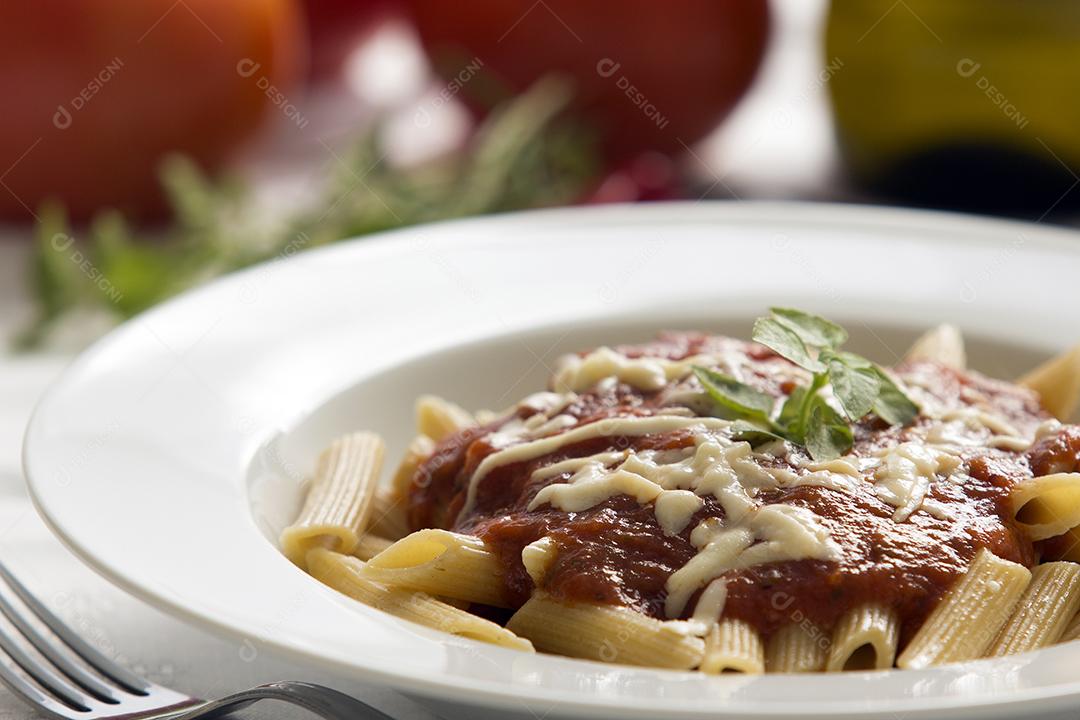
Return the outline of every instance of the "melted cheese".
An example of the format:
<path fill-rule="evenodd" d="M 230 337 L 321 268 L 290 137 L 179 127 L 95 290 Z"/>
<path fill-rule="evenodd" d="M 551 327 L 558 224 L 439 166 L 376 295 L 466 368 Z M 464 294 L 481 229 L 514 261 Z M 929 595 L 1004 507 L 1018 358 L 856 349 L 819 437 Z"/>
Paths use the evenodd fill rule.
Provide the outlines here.
<path fill-rule="evenodd" d="M 553 538 L 546 536 L 527 545 L 522 549 L 521 556 L 522 562 L 528 574 L 536 587 L 541 587 L 546 573 L 557 556 L 557 546 Z"/>
<path fill-rule="evenodd" d="M 804 508 L 783 504 L 768 504 L 754 510 L 743 517 L 742 521 L 733 525 L 714 518 L 708 518 L 700 523 L 691 534 L 691 542 L 700 550 L 688 563 L 670 576 L 666 584 L 665 613 L 669 618 L 681 615 L 690 597 L 709 582 L 729 571 L 761 564 L 803 559 L 836 560 L 841 557 L 841 549 L 833 539 L 819 516 Z"/>
<path fill-rule="evenodd" d="M 664 490 L 655 498 L 655 513 L 658 523 L 665 533 L 669 535 L 676 535 L 682 532 L 689 523 L 693 515 L 699 511 L 703 505 L 702 499 L 694 493 L 688 490 Z"/>
<path fill-rule="evenodd" d="M 471 477 L 462 514 L 468 513 L 475 505 L 477 488 L 481 480 L 494 470 L 505 465 L 529 461 L 557 451 L 564 446 L 592 439 L 607 437 L 636 437 L 685 429 L 711 430 L 722 430 L 730 427 L 730 422 L 714 418 L 689 418 L 678 416 L 647 416 L 643 417 L 618 417 L 600 420 L 568 430 L 559 434 L 534 440 L 512 444 L 513 440 L 520 439 L 520 434 L 494 433 L 489 437 L 489 441 L 498 438 L 498 442 L 508 446 L 485 457 Z"/>
<path fill-rule="evenodd" d="M 946 422 L 956 420 L 962 421 L 969 428 L 977 431 L 985 428 L 995 434 L 1019 438 L 1023 435 L 1006 421 L 991 412 L 975 407 L 965 407 L 945 412 L 941 415 L 941 419 Z"/>
<path fill-rule="evenodd" d="M 662 389 L 670 382 L 687 377 L 692 371 L 693 364 L 713 367 L 726 366 L 722 359 L 712 355 L 699 355 L 676 361 L 664 358 L 648 357 L 630 358 L 607 347 L 601 347 L 583 357 L 572 355 L 561 358 L 554 377 L 554 388 L 563 391 L 581 392 L 594 386 L 602 380 L 612 377 L 643 391 L 654 391 Z"/>
<path fill-rule="evenodd" d="M 892 519 L 898 522 L 904 521 L 923 506 L 931 483 L 939 473 L 949 475 L 961 465 L 962 461 L 958 455 L 947 452 L 935 446 L 912 442 L 905 442 L 882 453 L 882 462 L 874 476 L 878 483 L 876 490 L 878 497 L 896 508 Z"/>
<path fill-rule="evenodd" d="M 566 512 L 581 512 L 617 495 L 627 495 L 633 497 L 640 504 L 645 504 L 655 500 L 662 491 L 660 487 L 653 482 L 638 474 L 619 469 L 612 472 L 607 472 L 594 466 L 586 466 L 572 477 L 569 483 L 549 485 L 540 490 L 530 503 L 527 509 L 531 511 L 542 505 L 547 504 Z"/>
<path fill-rule="evenodd" d="M 716 623 L 723 611 L 726 604 L 727 592 L 727 582 L 723 579 L 714 579 L 705 588 L 699 598 L 692 617 L 692 622 L 702 625 L 700 634 L 705 634 L 709 626 Z"/>

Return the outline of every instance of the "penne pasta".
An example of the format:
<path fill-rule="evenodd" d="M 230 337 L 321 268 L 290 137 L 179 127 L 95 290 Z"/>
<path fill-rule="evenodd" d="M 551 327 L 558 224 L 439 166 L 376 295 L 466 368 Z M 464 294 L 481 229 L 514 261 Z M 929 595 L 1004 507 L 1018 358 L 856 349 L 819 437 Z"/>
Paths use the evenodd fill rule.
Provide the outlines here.
<path fill-rule="evenodd" d="M 1029 388 L 1038 393 L 1044 407 L 1060 420 L 1066 421 L 1074 416 L 1080 404 L 1080 344 L 1070 349 L 1033 369 L 1018 380 L 1018 384 Z"/>
<path fill-rule="evenodd" d="M 356 558 L 320 549 L 309 551 L 307 565 L 312 576 L 324 584 L 360 602 L 398 617 L 455 635 L 529 652 L 533 651 L 532 644 L 527 640 L 496 624 L 439 600 L 426 593 L 387 587 L 371 581 L 362 574 L 364 563 Z"/>
<path fill-rule="evenodd" d="M 1078 613 L 1070 620 L 1058 641 L 1061 642 L 1066 642 L 1080 639 L 1080 613 Z"/>
<path fill-rule="evenodd" d="M 357 544 L 353 549 L 351 553 L 353 556 L 366 561 L 390 547 L 394 541 L 369 533 L 362 536 Z"/>
<path fill-rule="evenodd" d="M 897 648 L 900 627 L 899 618 L 895 610 L 876 604 L 866 604 L 856 607 L 843 614 L 834 629 L 831 646 L 825 670 L 832 671 L 885 669 L 893 666 Z"/>
<path fill-rule="evenodd" d="M 319 458 L 314 476 L 303 507 L 297 520 L 283 531 L 280 542 L 284 554 L 295 564 L 302 566 L 308 550 L 314 547 L 325 547 L 347 553 L 352 551 L 365 529 L 372 510 L 372 502 L 383 460 L 385 445 L 377 435 L 365 432 L 358 432 L 337 439 Z"/>
<path fill-rule="evenodd" d="M 381 488 L 375 495 L 369 525 L 369 529 L 372 533 L 392 540 L 396 540 L 408 535 L 410 531 L 406 515 L 406 502 L 403 496 Z"/>
<path fill-rule="evenodd" d="M 429 436 L 420 434 L 416 436 L 410 443 L 391 480 L 391 489 L 397 497 L 406 497 L 418 469 L 422 462 L 432 455 L 435 448 L 435 443 Z"/>
<path fill-rule="evenodd" d="M 413 533 L 397 541 L 367 562 L 362 572 L 368 579 L 385 585 L 426 592 L 434 595 L 500 607 L 507 607 L 503 589 L 501 565 L 493 553 L 476 537 L 435 529 L 425 529 Z"/>
<path fill-rule="evenodd" d="M 1043 555 L 1043 560 L 1062 560 L 1076 563 L 1080 563 L 1080 527 L 1075 527 L 1062 534 L 1062 542 L 1055 547 L 1052 556 Z"/>
<path fill-rule="evenodd" d="M 415 403 L 417 430 L 386 488 L 377 489 L 383 443 L 368 432 L 341 438 L 321 456 L 300 516 L 280 536 L 284 554 L 325 583 L 380 610 L 464 637 L 591 660 L 720 674 L 801 673 L 926 667 L 1019 653 L 1080 637 L 1080 472 L 1055 472 L 1076 466 L 1080 428 L 1049 419 L 1030 389 L 1039 391 L 1046 408 L 1063 418 L 1080 406 L 1080 346 L 1025 375 L 1022 387 L 968 371 L 964 339 L 953 325 L 940 325 L 914 342 L 905 362 L 889 369 L 844 349 L 848 331 L 826 319 L 794 308 L 775 307 L 755 322 L 751 341 L 693 332 L 671 332 L 645 344 L 604 346 L 565 357 L 548 385 L 499 414 L 475 413 L 429 394 Z M 972 560 L 963 576 L 943 572 L 960 557 Z M 1040 558 L 1034 570 L 1002 558 Z M 505 629 L 484 617 L 510 618 Z M 837 620 L 819 626 L 808 618 Z"/>
<path fill-rule="evenodd" d="M 765 656 L 763 644 L 759 632 L 745 621 L 731 618 L 722 618 L 710 628 L 705 638 L 703 658 L 699 669 L 703 672 L 711 674 L 730 672 L 753 674 L 763 673 L 765 669 Z"/>
<path fill-rule="evenodd" d="M 792 623 L 773 634 L 766 647 L 765 667 L 768 672 L 785 673 L 819 672 L 824 670 L 828 658 L 830 642 L 826 636 L 798 623 Z"/>
<path fill-rule="evenodd" d="M 979 658 L 983 656 L 999 631 L 1008 620 L 1031 578 L 1031 572 L 1021 565 L 1001 559 L 984 549 L 980 549 L 965 574 L 944 596 L 897 659 L 897 666 L 908 669 L 927 667 Z"/>
<path fill-rule="evenodd" d="M 686 670 L 698 666 L 701 661 L 704 642 L 690 633 L 690 624 L 684 621 L 658 621 L 626 607 L 559 602 L 537 591 L 509 620 L 506 627 L 516 634 L 529 639 L 540 650 L 578 658 L 634 665 Z"/>
<path fill-rule="evenodd" d="M 1070 562 L 1052 562 L 1036 566 L 1032 571 L 1031 581 L 1020 600 L 1013 615 L 1002 629 L 987 653 L 988 658 L 1021 653 L 1050 645 L 1058 641 L 1065 632 L 1068 625 L 1080 609 L 1080 566 Z"/>
<path fill-rule="evenodd" d="M 916 340 L 905 355 L 905 360 L 910 361 L 924 360 L 933 361 L 945 366 L 958 370 L 964 370 L 967 365 L 966 353 L 962 335 L 956 327 L 950 324 L 941 324 L 925 333 Z"/>
<path fill-rule="evenodd" d="M 1025 529 L 1033 540 L 1041 540 L 1061 535 L 1080 525 L 1080 473 L 1057 473 L 1038 477 L 1024 479 L 1013 487 L 1010 496 L 1010 504 L 1018 524 Z"/>
<path fill-rule="evenodd" d="M 448 436 L 466 428 L 476 426 L 476 420 L 471 414 L 460 407 L 442 398 L 432 395 L 424 395 L 417 400 L 416 407 L 417 429 L 419 433 L 428 437 L 437 442 Z"/>

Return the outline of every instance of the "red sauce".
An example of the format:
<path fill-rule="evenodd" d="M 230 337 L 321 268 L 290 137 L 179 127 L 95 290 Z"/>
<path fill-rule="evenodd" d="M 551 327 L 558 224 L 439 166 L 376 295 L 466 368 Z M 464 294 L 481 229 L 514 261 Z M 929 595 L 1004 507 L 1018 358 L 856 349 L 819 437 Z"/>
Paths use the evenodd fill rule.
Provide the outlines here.
<path fill-rule="evenodd" d="M 895 508 L 878 497 L 871 469 L 852 492 L 809 486 L 776 489 L 757 497 L 763 503 L 783 503 L 806 508 L 817 515 L 843 551 L 839 561 L 803 560 L 771 563 L 726 573 L 727 597 L 723 614 L 748 621 L 766 636 L 788 623 L 809 621 L 826 633 L 845 610 L 870 600 L 896 608 L 909 638 L 946 590 L 960 577 L 979 548 L 986 547 L 1000 557 L 1030 566 L 1037 559 L 1034 544 L 1012 521 L 1006 503 L 1010 488 L 1022 477 L 1076 469 L 1080 460 L 1080 428 L 1068 426 L 1022 453 L 988 446 L 976 430 L 971 429 L 958 471 L 932 482 L 928 497 L 948 511 L 946 519 L 922 510 L 899 522 L 893 519 Z M 692 529 L 706 517 L 724 517 L 722 507 L 710 496 L 681 534 L 667 537 L 659 527 L 651 505 L 641 505 L 629 496 L 616 496 L 583 512 L 565 512 L 545 505 L 529 511 L 530 500 L 546 485 L 568 481 L 568 474 L 535 482 L 532 471 L 558 461 L 616 449 L 678 448 L 694 445 L 687 430 L 640 437 L 605 437 L 573 444 L 534 460 L 497 467 L 480 481 L 474 507 L 462 514 L 468 483 L 480 462 L 494 451 L 491 434 L 515 419 L 523 419 L 537 411 L 520 406 L 515 414 L 446 439 L 417 473 L 409 499 L 412 527 L 440 527 L 478 535 L 493 549 L 503 563 L 506 599 L 513 608 L 526 601 L 534 586 L 521 562 L 521 548 L 547 535 L 557 542 L 558 557 L 543 579 L 543 590 L 566 600 L 623 605 L 663 619 L 666 579 L 698 553 L 689 540 Z M 1030 391 L 971 372 L 960 372 L 929 363 L 902 365 L 894 370 L 906 382 L 920 386 L 947 410 L 979 405 L 1028 434 L 1048 417 Z M 792 365 L 759 345 L 694 333 L 666 334 L 654 343 L 617 349 L 629 357 L 648 356 L 681 359 L 707 351 L 739 359 L 745 381 L 779 397 L 792 391 Z M 609 417 L 654 414 L 672 402 L 664 392 L 647 393 L 624 384 L 602 385 L 582 393 L 560 413 L 572 416 L 578 426 Z M 857 423 L 854 455 L 862 456 L 922 438 L 932 419 L 922 416 L 906 428 L 889 427 L 872 416 Z M 786 458 L 761 459 L 762 463 L 794 467 L 808 459 L 797 450 Z"/>

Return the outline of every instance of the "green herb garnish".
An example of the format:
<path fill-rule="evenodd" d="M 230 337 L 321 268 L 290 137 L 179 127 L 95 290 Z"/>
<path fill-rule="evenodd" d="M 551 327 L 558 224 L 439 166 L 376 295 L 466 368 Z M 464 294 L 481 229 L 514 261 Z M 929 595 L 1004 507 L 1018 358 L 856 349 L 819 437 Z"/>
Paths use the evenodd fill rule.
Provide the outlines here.
<path fill-rule="evenodd" d="M 602 170 L 590 135 L 563 113 L 572 96 L 570 86 L 557 78 L 547 78 L 495 109 L 459 150 L 415 165 L 399 166 L 387 159 L 380 125 L 360 136 L 351 151 L 340 155 L 327 145 L 328 181 L 305 203 L 286 212 L 271 207 L 236 178 L 210 179 L 188 158 L 172 157 L 162 165 L 161 180 L 172 211 L 172 223 L 164 230 L 147 236 L 116 212 L 104 212 L 78 235 L 69 227 L 62 206 L 41 207 L 31 276 L 38 314 L 16 342 L 26 348 L 47 343 L 54 326 L 67 316 L 99 315 L 117 321 L 128 318 L 185 289 L 222 274 L 348 238 L 435 220 L 563 204 L 580 199 Z"/>
<path fill-rule="evenodd" d="M 731 377 L 707 368 L 695 366 L 694 373 L 716 405 L 717 415 L 734 420 L 735 436 L 755 444 L 781 438 L 803 447 L 818 461 L 836 458 L 850 450 L 854 441 L 851 425 L 872 412 L 891 425 L 906 425 L 918 415 L 918 408 L 880 367 L 863 357 L 840 349 L 849 336 L 843 328 L 819 316 L 790 308 L 770 308 L 770 316 L 757 319 L 752 339 L 813 374 L 809 386 L 797 386 L 775 413 L 776 398 Z M 829 404 L 820 391 L 830 386 L 840 411 Z"/>

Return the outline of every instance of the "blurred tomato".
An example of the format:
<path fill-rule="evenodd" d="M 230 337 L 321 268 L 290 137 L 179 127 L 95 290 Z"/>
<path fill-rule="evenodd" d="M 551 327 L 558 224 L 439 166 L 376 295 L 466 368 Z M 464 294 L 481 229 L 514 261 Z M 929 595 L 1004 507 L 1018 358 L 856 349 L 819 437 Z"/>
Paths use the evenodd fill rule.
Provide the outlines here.
<path fill-rule="evenodd" d="M 209 168 L 216 166 L 270 114 L 298 112 L 289 99 L 304 62 L 303 21 L 293 0 L 69 0 L 63 3 L 7 2 L 0 6 L 0 97 L 4 98 L 4 117 L 0 127 L 0 216 L 25 220 L 44 198 L 62 199 L 75 217 L 85 217 L 101 206 L 115 206 L 143 216 L 161 206 L 156 172 L 161 156 L 171 151 L 184 151 Z"/>
<path fill-rule="evenodd" d="M 340 71 L 344 61 L 353 50 L 367 38 L 370 33 L 388 20 L 400 14 L 400 0 L 305 0 L 304 7 L 309 34 L 311 51 L 309 75 L 316 80 L 332 77 Z"/>
<path fill-rule="evenodd" d="M 519 92 L 546 73 L 563 73 L 575 80 L 580 113 L 596 127 L 610 160 L 624 160 L 643 151 L 677 152 L 706 135 L 731 109 L 749 85 L 760 62 L 766 44 L 769 22 L 766 0 L 681 0 L 672 4 L 650 0 L 545 0 L 471 0 L 467 4 L 440 0 L 406 0 L 424 44 L 444 78 L 466 97 L 479 97 L 494 85 L 508 92 Z"/>

